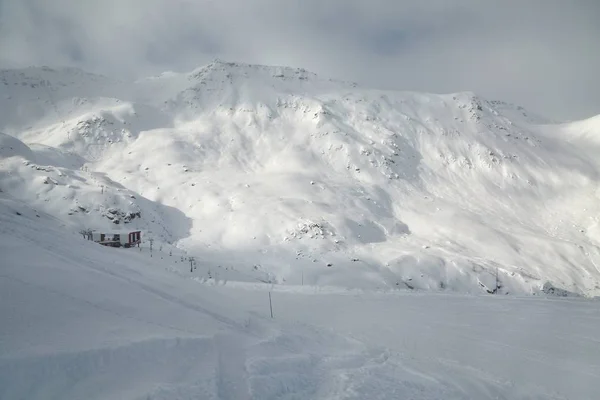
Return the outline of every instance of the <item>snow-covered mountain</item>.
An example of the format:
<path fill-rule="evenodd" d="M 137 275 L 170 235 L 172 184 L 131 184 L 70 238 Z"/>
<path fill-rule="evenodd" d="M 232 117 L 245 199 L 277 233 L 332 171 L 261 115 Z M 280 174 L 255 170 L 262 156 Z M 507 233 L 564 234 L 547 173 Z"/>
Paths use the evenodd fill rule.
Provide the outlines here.
<path fill-rule="evenodd" d="M 13 198 L 57 218 L 69 231 L 140 228 L 164 247 L 194 255 L 208 273 L 219 267 L 221 280 L 268 280 L 280 283 L 363 288 L 451 290 L 470 292 L 494 292 L 498 278 L 501 293 L 529 293 L 565 291 L 590 296 L 600 294 L 600 124 L 599 117 L 572 123 L 555 123 L 511 104 L 483 99 L 472 93 L 432 94 L 371 90 L 352 83 L 325 79 L 302 69 L 216 62 L 188 73 L 168 73 L 132 82 L 123 82 L 73 69 L 32 68 L 0 72 L 0 189 Z"/>

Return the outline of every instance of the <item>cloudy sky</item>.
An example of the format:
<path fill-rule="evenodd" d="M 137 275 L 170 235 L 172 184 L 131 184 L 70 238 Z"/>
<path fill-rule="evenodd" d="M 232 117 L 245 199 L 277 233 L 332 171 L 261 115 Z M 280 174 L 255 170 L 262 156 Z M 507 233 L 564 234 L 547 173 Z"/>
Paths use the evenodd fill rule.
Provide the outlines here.
<path fill-rule="evenodd" d="M 218 57 L 224 60 L 303 67 L 326 76 L 354 80 L 373 87 L 438 92 L 470 90 L 489 98 L 513 101 L 546 115 L 558 118 L 580 118 L 600 114 L 600 1 L 596 0 L 0 0 L 0 68 L 8 68 L 32 65 L 71 65 L 117 77 L 144 76 L 168 70 L 187 71 Z"/>

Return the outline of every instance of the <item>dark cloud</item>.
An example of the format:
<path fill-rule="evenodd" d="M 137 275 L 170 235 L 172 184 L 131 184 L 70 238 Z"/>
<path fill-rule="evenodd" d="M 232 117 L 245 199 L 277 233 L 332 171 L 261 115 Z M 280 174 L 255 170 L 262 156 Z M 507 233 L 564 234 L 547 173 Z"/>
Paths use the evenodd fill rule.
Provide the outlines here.
<path fill-rule="evenodd" d="M 580 118 L 600 113 L 600 80 L 596 78 L 600 65 L 600 23 L 600 2 L 593 0 L 531 0 L 527 1 L 447 0 L 410 1 L 402 0 L 188 0 L 0 0 L 0 66 L 7 67 L 34 65 L 75 65 L 92 71 L 121 76 L 141 76 L 169 70 L 181 71 L 190 70 L 215 58 L 258 63 L 301 66 L 329 76 L 355 80 L 375 87 L 440 92 L 471 90 L 488 97 L 513 101 L 551 116 L 562 118 Z"/>

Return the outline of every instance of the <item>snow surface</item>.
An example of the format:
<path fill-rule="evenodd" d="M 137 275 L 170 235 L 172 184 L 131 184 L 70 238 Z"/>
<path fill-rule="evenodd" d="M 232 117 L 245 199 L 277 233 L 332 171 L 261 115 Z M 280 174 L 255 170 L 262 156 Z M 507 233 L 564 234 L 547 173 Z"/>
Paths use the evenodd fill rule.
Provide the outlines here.
<path fill-rule="evenodd" d="M 186 74 L 169 73 L 132 82 L 121 82 L 75 69 L 30 68 L 0 72 L 0 399 L 596 399 L 600 386 L 600 346 L 595 334 L 600 327 L 597 301 L 585 298 L 600 294 L 599 118 L 559 124 L 507 103 L 482 99 L 472 93 L 434 94 L 369 90 L 352 83 L 325 79 L 302 69 L 216 62 Z M 82 238 L 81 230 L 144 230 L 142 248 L 106 249 Z M 269 295 L 272 300 L 274 318 L 270 318 Z"/>
<path fill-rule="evenodd" d="M 447 294 L 328 289 L 321 287 L 266 284 L 262 283 L 226 285 L 220 280 L 202 281 L 199 270 L 189 273 L 187 260 L 151 249 L 115 249 L 98 246 L 69 231 L 57 218 L 32 208 L 4 193 L 0 193 L 0 250 L 2 257 L 0 288 L 0 398 L 8 399 L 451 399 L 595 399 L 600 388 L 600 348 L 597 337 L 600 321 L 597 301 L 579 299 Z M 268 294 L 271 290 L 274 318 L 270 318 Z"/>
<path fill-rule="evenodd" d="M 60 219 L 73 230 L 86 229 L 143 229 L 144 237 L 184 251 L 203 260 L 241 270 L 251 265 L 274 281 L 353 288 L 450 290 L 468 294 L 496 291 L 496 275 L 500 283 L 499 294 L 537 294 L 550 291 L 588 296 L 600 294 L 599 199 L 598 119 L 559 125 L 514 105 L 482 99 L 470 92 L 444 95 L 368 90 L 355 84 L 322 78 L 302 69 L 230 63 L 217 61 L 186 74 L 169 73 L 133 82 L 121 82 L 75 69 L 32 68 L 0 71 L 0 188 L 13 196 Z"/>

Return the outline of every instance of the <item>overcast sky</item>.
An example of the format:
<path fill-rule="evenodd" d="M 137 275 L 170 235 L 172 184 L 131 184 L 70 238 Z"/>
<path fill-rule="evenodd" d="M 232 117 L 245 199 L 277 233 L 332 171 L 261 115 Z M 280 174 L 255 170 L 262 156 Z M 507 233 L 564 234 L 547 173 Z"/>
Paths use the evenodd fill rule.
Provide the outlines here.
<path fill-rule="evenodd" d="M 71 65 L 117 77 L 151 75 L 167 70 L 188 71 L 217 57 L 225 60 L 303 67 L 326 76 L 357 81 L 365 85 L 382 88 L 438 92 L 473 91 L 487 98 L 512 101 L 555 118 L 580 118 L 600 114 L 600 0 L 49 0 L 0 0 L 0 68 L 34 65 Z"/>

